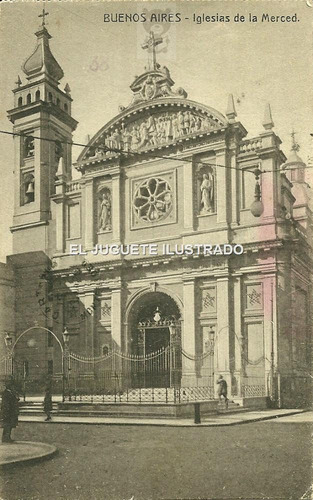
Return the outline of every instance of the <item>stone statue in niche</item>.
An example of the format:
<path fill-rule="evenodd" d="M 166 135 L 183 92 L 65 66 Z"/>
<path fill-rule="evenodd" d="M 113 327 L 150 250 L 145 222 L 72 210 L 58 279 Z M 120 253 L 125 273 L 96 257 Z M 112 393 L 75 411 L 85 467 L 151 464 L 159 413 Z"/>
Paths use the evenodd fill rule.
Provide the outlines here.
<path fill-rule="evenodd" d="M 110 189 L 106 189 L 102 191 L 101 191 L 100 195 L 99 204 L 99 221 L 98 230 L 101 231 L 108 231 L 112 229 L 111 216 L 111 194 L 109 190 Z"/>
<path fill-rule="evenodd" d="M 201 202 L 200 214 L 212 213 L 214 210 L 214 180 L 212 172 L 208 171 L 207 173 L 203 173 L 202 177 L 202 181 L 200 186 Z"/>

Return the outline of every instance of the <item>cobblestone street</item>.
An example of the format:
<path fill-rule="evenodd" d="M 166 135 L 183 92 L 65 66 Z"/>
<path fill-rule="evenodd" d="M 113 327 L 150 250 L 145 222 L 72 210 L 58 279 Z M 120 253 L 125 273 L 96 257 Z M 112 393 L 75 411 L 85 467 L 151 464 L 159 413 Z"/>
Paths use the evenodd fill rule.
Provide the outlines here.
<path fill-rule="evenodd" d="M 229 427 L 207 428 L 173 428 L 122 426 L 43 424 L 21 422 L 15 432 L 15 439 L 40 441 L 56 445 L 60 451 L 54 458 L 40 463 L 2 470 L 1 500 L 50 500 L 61 499 L 102 500 L 197 499 L 292 499 L 299 500 L 311 484 L 311 433 L 312 427 L 308 413 L 294 417 L 264 422 Z"/>

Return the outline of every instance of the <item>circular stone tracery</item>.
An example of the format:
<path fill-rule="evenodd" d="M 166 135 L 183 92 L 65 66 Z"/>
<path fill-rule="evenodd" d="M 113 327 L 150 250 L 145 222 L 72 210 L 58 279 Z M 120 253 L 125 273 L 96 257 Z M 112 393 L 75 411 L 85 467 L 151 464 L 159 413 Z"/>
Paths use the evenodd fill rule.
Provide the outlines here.
<path fill-rule="evenodd" d="M 140 220 L 151 222 L 156 222 L 166 218 L 172 210 L 172 189 L 169 183 L 165 179 L 159 178 L 151 178 L 143 182 L 135 191 L 133 204 L 135 213 Z"/>

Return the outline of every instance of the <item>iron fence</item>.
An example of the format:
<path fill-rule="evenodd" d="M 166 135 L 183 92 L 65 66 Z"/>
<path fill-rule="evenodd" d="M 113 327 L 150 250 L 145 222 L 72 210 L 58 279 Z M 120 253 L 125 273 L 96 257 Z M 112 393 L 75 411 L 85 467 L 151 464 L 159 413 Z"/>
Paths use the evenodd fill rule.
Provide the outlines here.
<path fill-rule="evenodd" d="M 213 351 L 199 357 L 188 358 L 184 355 L 183 351 L 175 346 L 169 346 L 144 356 L 127 353 L 117 350 L 110 351 L 105 356 L 89 358 L 69 353 L 66 364 L 67 375 L 65 400 L 100 402 L 128 402 L 141 403 L 146 402 L 171 403 L 214 399 L 213 362 Z M 183 374 L 187 364 L 188 372 L 194 373 L 194 378 L 197 382 L 197 387 L 183 386 Z"/>

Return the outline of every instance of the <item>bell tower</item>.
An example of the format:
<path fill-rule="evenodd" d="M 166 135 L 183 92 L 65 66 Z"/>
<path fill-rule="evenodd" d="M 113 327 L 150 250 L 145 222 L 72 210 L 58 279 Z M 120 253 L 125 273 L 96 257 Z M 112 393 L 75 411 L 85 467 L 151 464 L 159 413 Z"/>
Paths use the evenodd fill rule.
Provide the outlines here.
<path fill-rule="evenodd" d="M 13 234 L 13 254 L 36 251 L 44 251 L 49 257 L 55 248 L 53 222 L 51 218 L 50 197 L 55 193 L 55 177 L 60 158 L 63 158 L 67 179 L 71 180 L 71 150 L 72 134 L 78 123 L 71 117 L 71 109 L 72 99 L 70 93 L 70 88 L 67 83 L 63 91 L 59 86 L 64 75 L 63 71 L 50 50 L 49 41 L 52 38 L 45 26 L 45 19 L 48 14 L 44 8 L 41 16 L 42 22 L 36 34 L 37 42 L 35 49 L 22 66 L 26 81 L 23 83 L 19 76 L 13 91 L 14 97 L 14 107 L 8 111 L 8 118 L 13 124 L 15 157 L 14 174 L 14 215 L 11 230 Z"/>

